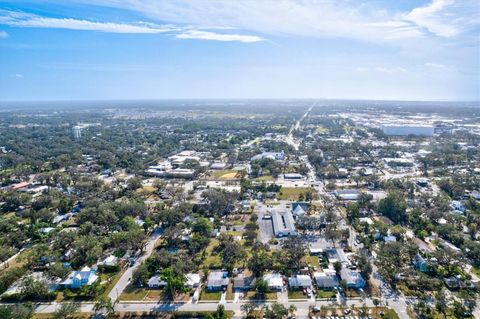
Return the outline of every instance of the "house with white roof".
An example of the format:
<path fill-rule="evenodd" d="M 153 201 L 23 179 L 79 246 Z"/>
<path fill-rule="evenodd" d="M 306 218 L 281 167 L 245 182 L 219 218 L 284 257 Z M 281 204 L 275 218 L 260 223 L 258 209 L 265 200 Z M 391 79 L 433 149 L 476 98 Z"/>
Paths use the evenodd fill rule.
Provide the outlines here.
<path fill-rule="evenodd" d="M 88 285 L 88 286 L 93 284 L 98 278 L 96 274 L 95 270 L 94 270 L 87 266 L 86 266 L 81 269 L 82 270 L 72 272 L 67 279 L 62 282 L 61 285 L 67 288 L 71 288 L 76 289 L 80 288 L 83 286 Z"/>
<path fill-rule="evenodd" d="M 308 275 L 296 275 L 292 277 L 289 277 L 288 281 L 290 289 L 297 289 L 310 288 L 312 285 L 312 281 L 310 276 Z"/>
<path fill-rule="evenodd" d="M 283 277 L 281 274 L 277 273 L 272 273 L 268 274 L 265 274 L 263 277 L 263 281 L 264 279 L 267 283 L 269 290 L 283 290 L 284 286 Z"/>
<path fill-rule="evenodd" d="M 118 258 L 117 257 L 113 255 L 110 255 L 103 260 L 96 264 L 100 267 L 113 267 L 117 266 L 118 260 Z"/>
<path fill-rule="evenodd" d="M 201 281 L 201 277 L 199 274 L 193 273 L 189 273 L 185 275 L 186 279 L 186 281 L 185 286 L 191 289 L 199 286 Z"/>
<path fill-rule="evenodd" d="M 359 272 L 343 267 L 340 273 L 341 279 L 346 281 L 348 289 L 349 288 L 353 288 L 357 289 L 365 287 L 366 283 L 364 279 L 362 277 Z"/>
<path fill-rule="evenodd" d="M 213 271 L 208 275 L 207 284 L 206 286 L 207 290 L 216 291 L 221 290 L 227 287 L 229 282 L 228 272 L 224 271 L 216 270 L 217 271 Z"/>
<path fill-rule="evenodd" d="M 160 274 L 156 274 L 148 280 L 147 285 L 148 288 L 153 289 L 163 288 L 167 286 L 167 282 L 161 279 L 161 275 Z"/>

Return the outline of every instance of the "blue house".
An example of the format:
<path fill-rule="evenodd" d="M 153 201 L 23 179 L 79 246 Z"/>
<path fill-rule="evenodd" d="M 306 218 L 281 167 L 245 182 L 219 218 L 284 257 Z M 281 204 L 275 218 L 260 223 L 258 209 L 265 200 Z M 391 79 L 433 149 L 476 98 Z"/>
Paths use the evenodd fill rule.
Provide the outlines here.
<path fill-rule="evenodd" d="M 421 272 L 427 272 L 428 270 L 428 264 L 424 258 L 419 254 L 416 254 L 412 262 L 415 268 L 419 270 Z"/>

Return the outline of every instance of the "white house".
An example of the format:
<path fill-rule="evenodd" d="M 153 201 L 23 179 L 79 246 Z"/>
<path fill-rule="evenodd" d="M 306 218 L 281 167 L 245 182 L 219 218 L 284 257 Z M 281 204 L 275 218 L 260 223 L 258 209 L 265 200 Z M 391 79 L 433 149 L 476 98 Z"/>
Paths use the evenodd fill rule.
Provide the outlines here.
<path fill-rule="evenodd" d="M 167 282 L 161 279 L 161 276 L 158 274 L 149 279 L 147 283 L 148 288 L 154 289 L 157 288 L 163 288 L 167 286 Z"/>
<path fill-rule="evenodd" d="M 87 266 L 86 266 L 81 269 L 82 270 L 72 272 L 67 279 L 60 284 L 68 288 L 72 288 L 76 289 L 86 285 L 92 285 L 98 278 L 95 271 Z"/>
<path fill-rule="evenodd" d="M 186 282 L 185 286 L 189 288 L 195 288 L 199 286 L 201 281 L 201 276 L 198 274 L 194 273 L 190 273 L 185 276 L 186 278 Z"/>
<path fill-rule="evenodd" d="M 263 277 L 263 281 L 264 279 L 267 283 L 269 289 L 272 290 L 283 290 L 284 284 L 282 275 L 281 275 L 277 273 L 272 273 L 270 274 L 265 274 Z"/>
<path fill-rule="evenodd" d="M 117 265 L 118 261 L 118 258 L 112 255 L 111 255 L 107 257 L 102 261 L 97 264 L 99 266 L 113 267 Z"/>
<path fill-rule="evenodd" d="M 294 289 L 298 289 L 309 288 L 312 286 L 312 281 L 309 275 L 296 275 L 294 276 L 289 278 L 288 280 L 290 288 Z"/>

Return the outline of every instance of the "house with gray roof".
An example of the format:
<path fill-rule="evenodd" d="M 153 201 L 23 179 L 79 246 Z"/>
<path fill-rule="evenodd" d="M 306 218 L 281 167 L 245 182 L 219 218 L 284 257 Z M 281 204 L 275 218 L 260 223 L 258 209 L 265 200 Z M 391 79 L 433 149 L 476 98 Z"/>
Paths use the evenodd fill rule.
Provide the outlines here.
<path fill-rule="evenodd" d="M 219 270 L 216 270 L 211 272 L 208 276 L 206 288 L 211 291 L 216 291 L 221 290 L 227 287 L 229 282 L 228 272 Z"/>

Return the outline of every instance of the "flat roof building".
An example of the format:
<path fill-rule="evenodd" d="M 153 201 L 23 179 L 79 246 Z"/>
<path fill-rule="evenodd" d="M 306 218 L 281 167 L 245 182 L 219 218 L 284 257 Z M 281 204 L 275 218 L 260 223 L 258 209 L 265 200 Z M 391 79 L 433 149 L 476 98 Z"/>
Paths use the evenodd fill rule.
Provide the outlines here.
<path fill-rule="evenodd" d="M 434 127 L 430 125 L 425 125 L 403 124 L 388 124 L 382 126 L 383 134 L 391 136 L 406 136 L 410 135 L 425 136 L 433 136 L 434 132 Z"/>
<path fill-rule="evenodd" d="M 272 215 L 273 231 L 276 237 L 282 237 L 291 235 L 295 235 L 297 234 L 292 213 L 292 212 L 288 211 L 283 212 L 274 212 Z"/>

